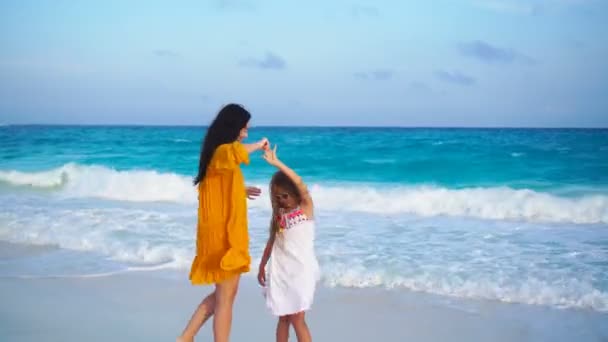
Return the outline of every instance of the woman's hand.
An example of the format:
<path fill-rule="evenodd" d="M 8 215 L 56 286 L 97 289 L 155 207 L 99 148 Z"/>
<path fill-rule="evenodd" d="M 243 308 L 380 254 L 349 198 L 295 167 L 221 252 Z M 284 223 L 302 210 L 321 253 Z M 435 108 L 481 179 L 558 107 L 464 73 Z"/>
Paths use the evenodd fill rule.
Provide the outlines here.
<path fill-rule="evenodd" d="M 281 164 L 281 162 L 278 158 L 276 152 L 277 148 L 276 144 L 273 149 L 269 148 L 265 150 L 263 157 L 270 165 L 277 167 Z"/>
<path fill-rule="evenodd" d="M 261 192 L 261 189 L 256 187 L 251 186 L 247 186 L 249 187 L 246 187 L 246 194 L 248 199 L 253 200 L 260 196 Z"/>
<path fill-rule="evenodd" d="M 265 151 L 267 151 L 269 148 L 270 144 L 268 139 L 264 137 L 258 142 L 259 148 Z"/>
<path fill-rule="evenodd" d="M 265 268 L 264 266 L 260 266 L 257 278 L 260 285 L 264 287 L 266 284 L 266 277 Z"/>
<path fill-rule="evenodd" d="M 257 142 L 249 144 L 244 144 L 245 148 L 246 149 L 249 154 L 258 150 L 263 150 L 265 151 L 269 149 L 270 143 L 268 139 L 267 138 L 263 138 Z"/>

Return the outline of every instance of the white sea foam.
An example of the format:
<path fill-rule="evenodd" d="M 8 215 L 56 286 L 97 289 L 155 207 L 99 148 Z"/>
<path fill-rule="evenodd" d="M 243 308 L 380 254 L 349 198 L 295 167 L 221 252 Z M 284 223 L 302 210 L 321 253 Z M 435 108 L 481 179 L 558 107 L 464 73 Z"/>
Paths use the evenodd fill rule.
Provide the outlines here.
<path fill-rule="evenodd" d="M 496 220 L 519 220 L 537 222 L 608 223 L 608 196 L 601 194 L 591 194 L 574 197 L 566 197 L 530 190 L 499 187 L 453 189 L 430 186 L 397 186 L 393 187 L 366 185 L 310 185 L 318 209 L 330 210 L 351 211 L 384 214 L 406 213 L 425 217 L 441 215 L 471 217 Z M 191 182 L 192 178 L 172 173 L 161 173 L 149 170 L 120 171 L 100 166 L 86 166 L 75 164 L 67 164 L 59 168 L 38 172 L 0 171 L 0 181 L 12 185 L 54 190 L 66 197 L 79 198 L 100 198 L 114 200 L 140 202 L 158 202 L 197 203 L 196 191 Z M 269 201 L 265 197 L 252 203 L 253 207 L 269 208 Z"/>

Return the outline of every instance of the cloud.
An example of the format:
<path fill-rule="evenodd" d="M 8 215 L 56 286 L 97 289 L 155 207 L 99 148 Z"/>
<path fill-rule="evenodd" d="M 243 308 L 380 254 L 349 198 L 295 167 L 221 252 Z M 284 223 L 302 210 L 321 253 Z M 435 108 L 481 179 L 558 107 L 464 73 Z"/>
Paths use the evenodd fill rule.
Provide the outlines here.
<path fill-rule="evenodd" d="M 598 0 L 528 0 L 524 1 L 504 0 L 472 0 L 471 4 L 476 7 L 493 12 L 520 15 L 529 15 L 533 16 L 540 15 L 556 10 L 568 10 L 576 6 L 584 6 L 601 2 Z"/>
<path fill-rule="evenodd" d="M 435 74 L 438 79 L 445 82 L 459 85 L 464 86 L 473 86 L 476 82 L 475 78 L 464 74 L 460 72 L 456 71 L 451 72 L 443 70 L 438 70 Z"/>
<path fill-rule="evenodd" d="M 469 42 L 461 43 L 458 46 L 459 51 L 465 56 L 479 60 L 488 63 L 501 63 L 506 64 L 518 61 L 527 64 L 536 64 L 537 62 L 532 58 L 509 48 L 502 48 L 494 46 L 486 42 L 479 40 Z"/>
<path fill-rule="evenodd" d="M 5 68 L 8 70 L 31 71 L 37 73 L 47 73 L 70 74 L 85 74 L 98 71 L 90 65 L 83 64 L 78 62 L 74 62 L 67 60 L 56 60 L 44 59 L 40 59 L 28 59 L 8 60 L 0 59 L 0 69 Z"/>
<path fill-rule="evenodd" d="M 435 89 L 424 82 L 418 81 L 413 81 L 405 88 L 406 94 L 410 95 L 419 96 L 444 96 L 448 93 L 444 90 Z"/>
<path fill-rule="evenodd" d="M 570 45 L 575 48 L 579 49 L 583 49 L 587 47 L 587 45 L 584 41 L 576 39 L 570 41 Z"/>
<path fill-rule="evenodd" d="M 365 80 L 369 79 L 369 75 L 367 73 L 363 72 L 356 72 L 352 74 L 354 75 L 353 76 L 358 79 Z"/>
<path fill-rule="evenodd" d="M 303 102 L 297 99 L 289 99 L 291 100 L 287 100 L 287 105 L 297 107 L 301 107 L 303 104 Z"/>
<path fill-rule="evenodd" d="M 501 13 L 515 14 L 522 15 L 538 15 L 542 13 L 544 7 L 539 3 L 528 2 L 526 3 L 510 1 L 492 0 L 477 0 L 472 3 L 476 6 L 483 9 Z"/>
<path fill-rule="evenodd" d="M 176 57 L 180 57 L 179 53 L 176 52 L 172 50 L 166 49 L 158 49 L 153 51 L 154 55 L 158 56 L 159 57 L 169 57 L 173 58 Z"/>
<path fill-rule="evenodd" d="M 244 59 L 239 62 L 239 65 L 243 67 L 247 67 L 263 69 L 268 69 L 281 70 L 286 68 L 286 64 L 285 60 L 281 57 L 271 52 L 267 52 L 262 59 L 256 58 L 250 58 Z"/>
<path fill-rule="evenodd" d="M 380 15 L 380 11 L 376 7 L 365 5 L 353 5 L 351 8 L 351 13 L 354 17 L 358 18 L 365 17 L 377 17 Z"/>
<path fill-rule="evenodd" d="M 425 83 L 417 81 L 415 81 L 410 83 L 408 88 L 412 91 L 422 93 L 432 92 L 432 89 Z"/>
<path fill-rule="evenodd" d="M 218 9 L 226 11 L 245 11 L 247 12 L 255 10 L 255 6 L 253 2 L 245 0 L 215 0 L 215 4 Z"/>
<path fill-rule="evenodd" d="M 379 70 L 375 70 L 367 72 L 356 72 L 352 75 L 356 78 L 362 80 L 368 80 L 383 81 L 391 79 L 394 75 L 394 71 L 386 69 L 377 69 Z"/>

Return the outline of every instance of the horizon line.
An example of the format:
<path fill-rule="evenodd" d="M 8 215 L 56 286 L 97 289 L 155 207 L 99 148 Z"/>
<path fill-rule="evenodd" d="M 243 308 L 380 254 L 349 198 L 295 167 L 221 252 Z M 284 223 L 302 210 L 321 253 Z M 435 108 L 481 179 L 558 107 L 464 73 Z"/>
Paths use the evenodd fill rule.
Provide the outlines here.
<path fill-rule="evenodd" d="M 265 124 L 261 125 L 253 125 L 253 128 L 368 128 L 399 129 L 595 129 L 599 130 L 608 129 L 608 126 L 593 127 L 589 126 L 489 126 L 460 126 L 438 125 L 434 126 L 414 125 L 409 126 L 407 125 L 298 125 L 276 124 Z M 193 127 L 203 128 L 208 127 L 208 124 L 153 124 L 131 123 L 93 123 L 81 124 L 51 123 L 17 123 L 13 124 L 7 123 L 1 123 L 0 127 L 32 127 L 36 126 L 43 127 L 114 127 L 131 127 L 186 128 Z"/>

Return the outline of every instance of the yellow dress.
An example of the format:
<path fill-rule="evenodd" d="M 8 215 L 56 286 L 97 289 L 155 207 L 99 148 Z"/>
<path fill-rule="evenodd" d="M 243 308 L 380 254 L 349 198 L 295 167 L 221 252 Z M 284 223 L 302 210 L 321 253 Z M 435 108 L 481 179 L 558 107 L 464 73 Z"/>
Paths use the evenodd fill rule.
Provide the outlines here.
<path fill-rule="evenodd" d="M 247 215 L 247 202 L 244 178 L 240 168 L 241 163 L 249 164 L 249 155 L 242 143 L 238 142 L 220 145 L 214 153 L 203 181 L 199 183 L 199 202 L 197 232 L 196 255 L 192 263 L 190 274 L 191 283 L 197 285 L 219 283 L 237 274 L 248 272 L 250 268 L 249 241 Z"/>

